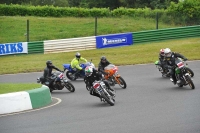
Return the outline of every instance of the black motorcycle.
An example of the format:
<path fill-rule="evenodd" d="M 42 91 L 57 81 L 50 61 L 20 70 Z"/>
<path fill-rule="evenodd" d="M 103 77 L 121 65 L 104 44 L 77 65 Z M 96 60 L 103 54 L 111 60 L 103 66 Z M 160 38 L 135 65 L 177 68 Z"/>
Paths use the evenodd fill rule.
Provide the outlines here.
<path fill-rule="evenodd" d="M 186 67 L 186 66 L 182 60 L 178 58 L 176 58 L 175 61 L 176 66 L 175 71 L 175 76 L 177 80 L 181 80 L 179 81 L 181 82 L 176 84 L 180 87 L 182 87 L 188 85 L 189 85 L 191 89 L 195 89 L 195 87 L 191 77 L 191 73 L 188 72 L 188 67 Z"/>
<path fill-rule="evenodd" d="M 114 106 L 115 102 L 115 98 L 114 100 L 115 96 L 115 91 L 113 91 L 109 89 L 108 90 L 108 86 L 107 88 L 103 81 L 94 81 L 93 84 L 93 88 L 95 91 L 95 92 L 99 94 L 101 98 L 112 106 Z"/>
<path fill-rule="evenodd" d="M 50 81 L 44 82 L 43 81 L 42 83 L 41 78 L 37 78 L 37 83 L 40 83 L 45 85 L 49 87 L 51 93 L 53 90 L 61 90 L 65 87 L 67 89 L 71 92 L 74 92 L 75 90 L 75 88 L 72 83 L 71 83 L 65 78 L 63 73 L 58 71 L 57 71 L 53 73 L 49 80 Z"/>

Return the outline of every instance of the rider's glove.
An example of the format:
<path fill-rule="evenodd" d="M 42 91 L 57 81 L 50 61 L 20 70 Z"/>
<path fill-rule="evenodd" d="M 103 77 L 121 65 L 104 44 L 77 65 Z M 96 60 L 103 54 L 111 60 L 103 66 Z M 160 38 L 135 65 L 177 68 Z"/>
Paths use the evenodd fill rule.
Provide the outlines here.
<path fill-rule="evenodd" d="M 189 59 L 185 58 L 184 61 L 187 61 Z"/>

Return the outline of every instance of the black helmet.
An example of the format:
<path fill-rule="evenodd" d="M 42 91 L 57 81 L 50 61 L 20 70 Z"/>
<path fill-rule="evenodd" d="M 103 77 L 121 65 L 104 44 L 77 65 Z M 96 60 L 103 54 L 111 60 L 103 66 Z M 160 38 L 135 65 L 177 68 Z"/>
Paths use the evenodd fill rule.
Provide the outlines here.
<path fill-rule="evenodd" d="M 102 63 L 108 62 L 107 61 L 107 60 L 105 56 L 103 56 L 100 58 Z"/>
<path fill-rule="evenodd" d="M 77 57 L 75 58 L 80 58 L 81 56 L 81 55 L 78 51 L 75 56 Z"/>
<path fill-rule="evenodd" d="M 52 63 L 51 59 L 50 61 L 49 59 L 46 63 L 47 67 L 51 67 L 50 66 Z"/>

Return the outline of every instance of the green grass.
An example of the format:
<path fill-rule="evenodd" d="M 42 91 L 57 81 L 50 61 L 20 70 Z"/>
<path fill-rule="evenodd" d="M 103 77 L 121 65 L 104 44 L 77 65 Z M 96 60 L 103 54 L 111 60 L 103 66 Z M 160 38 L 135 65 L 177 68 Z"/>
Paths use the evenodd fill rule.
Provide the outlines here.
<path fill-rule="evenodd" d="M 0 43 L 24 42 L 28 41 L 27 40 L 26 33 L 27 26 L 27 20 L 29 20 L 30 42 L 47 40 L 62 39 L 78 37 L 94 36 L 95 28 L 94 30 L 95 24 L 95 18 L 85 18 L 65 17 L 61 18 L 43 17 L 36 17 L 28 16 L 24 17 L 16 16 L 0 16 Z M 156 29 L 156 22 L 154 19 L 144 18 L 139 18 L 124 17 L 120 18 L 98 18 L 97 23 L 97 35 L 102 35 L 118 33 L 134 32 L 139 31 L 152 30 Z M 159 22 L 159 29 L 177 27 L 181 27 L 178 25 L 169 25 Z"/>
<path fill-rule="evenodd" d="M 41 84 L 33 83 L 0 83 L 0 94 L 15 92 L 29 90 L 39 88 L 41 87 Z"/>

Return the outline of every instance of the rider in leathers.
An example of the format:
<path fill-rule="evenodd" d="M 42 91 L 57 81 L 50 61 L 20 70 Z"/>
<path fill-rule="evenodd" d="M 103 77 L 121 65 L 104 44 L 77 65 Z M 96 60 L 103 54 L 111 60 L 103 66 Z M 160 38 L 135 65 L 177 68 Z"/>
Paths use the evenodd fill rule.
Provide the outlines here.
<path fill-rule="evenodd" d="M 110 86 L 107 81 L 103 80 L 102 75 L 101 73 L 100 73 L 94 68 L 90 66 L 88 66 L 87 68 L 86 66 L 85 73 L 86 76 L 84 77 L 84 81 L 86 85 L 86 88 L 90 88 L 90 94 L 94 96 L 96 96 L 100 98 L 102 100 L 99 94 L 94 91 L 93 87 L 93 83 L 96 79 L 96 81 L 102 80 L 108 88 L 109 89 L 113 91 L 113 90 Z"/>
<path fill-rule="evenodd" d="M 166 68 L 165 67 L 166 63 L 165 58 L 164 49 L 160 49 L 159 56 L 160 57 L 158 57 L 161 65 L 160 65 L 162 68 L 163 72 L 167 73 L 166 72 Z"/>
<path fill-rule="evenodd" d="M 171 69 L 170 74 L 174 84 L 179 83 L 180 83 L 180 82 L 179 78 L 178 81 L 176 80 L 175 73 L 176 64 L 175 63 L 175 59 L 179 57 L 180 58 L 184 60 L 185 61 L 188 59 L 186 58 L 182 55 L 178 53 L 172 52 L 171 51 L 169 48 L 166 48 L 164 52 L 165 54 L 165 59 L 167 64 L 166 65 L 167 68 L 170 69 Z M 179 77 L 181 76 L 179 75 L 178 75 Z"/>
<path fill-rule="evenodd" d="M 98 67 L 98 71 L 99 71 L 104 74 L 108 74 L 105 72 L 104 73 L 104 68 L 110 64 L 112 64 L 105 58 L 107 57 L 103 56 L 100 58 L 100 61 Z"/>
<path fill-rule="evenodd" d="M 44 70 L 43 76 L 40 78 L 42 82 L 43 83 L 47 81 L 48 83 L 49 81 L 49 87 L 51 87 L 53 82 L 53 79 L 52 81 L 50 77 L 52 76 L 52 69 L 54 69 L 58 71 L 62 72 L 62 71 L 53 65 L 52 61 L 48 60 L 46 63 L 47 66 Z"/>

